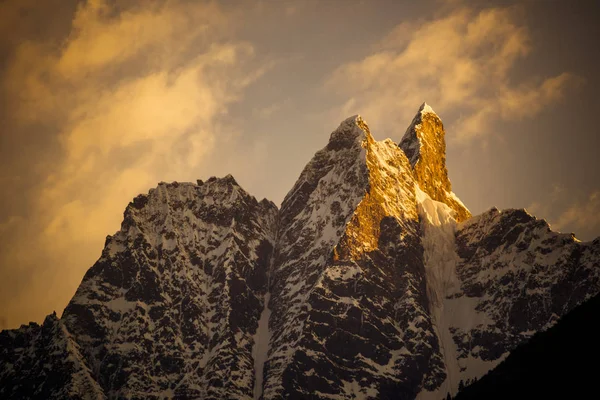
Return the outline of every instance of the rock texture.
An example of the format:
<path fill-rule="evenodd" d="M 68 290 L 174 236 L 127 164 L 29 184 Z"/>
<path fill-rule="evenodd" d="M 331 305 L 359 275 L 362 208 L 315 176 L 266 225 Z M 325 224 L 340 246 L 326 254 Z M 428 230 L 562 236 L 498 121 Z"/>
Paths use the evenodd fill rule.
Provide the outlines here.
<path fill-rule="evenodd" d="M 0 394 L 2 398 L 15 399 L 25 399 L 29 398 L 42 399 L 104 399 L 103 390 L 94 378 L 81 353 L 80 348 L 66 328 L 63 322 L 57 318 L 56 314 L 48 315 L 42 325 L 32 323 L 19 329 L 0 332 Z"/>
<path fill-rule="evenodd" d="M 460 260 L 457 269 L 462 291 L 459 296 L 477 299 L 475 309 L 487 319 L 467 330 L 465 326 L 457 326 L 452 330 L 459 352 L 459 360 L 477 357 L 483 360 L 496 360 L 539 330 L 544 330 L 585 300 L 596 294 L 600 285 L 600 240 L 582 244 L 571 234 L 560 234 L 551 231 L 547 223 L 530 215 L 524 210 L 503 210 L 493 209 L 460 225 L 457 234 L 457 249 Z"/>
<path fill-rule="evenodd" d="M 434 368 L 443 376 L 443 366 L 427 307 L 426 288 L 413 179 L 406 156 L 393 141 L 375 142 L 361 117 L 353 117 L 343 122 L 332 134 L 329 144 L 316 154 L 282 204 L 277 245 L 272 274 L 272 299 L 279 299 L 272 307 L 271 327 L 274 338 L 266 370 L 267 380 L 264 394 L 266 399 L 289 398 L 372 398 L 389 399 L 402 397 L 413 398 L 424 384 L 433 389 L 442 376 L 432 377 L 425 383 L 425 373 Z"/>
<path fill-rule="evenodd" d="M 534 333 L 548 328 L 561 316 L 600 291 L 600 240 L 583 244 L 571 236 L 552 232 L 546 223 L 520 210 L 491 210 L 474 218 L 451 190 L 445 163 L 445 135 L 440 118 L 424 103 L 399 145 L 390 140 L 376 141 L 359 115 L 347 119 L 332 133 L 328 144 L 311 159 L 278 210 L 273 203 L 250 196 L 229 176 L 196 183 L 162 183 L 146 195 L 137 196 L 126 209 L 121 230 L 108 238 L 101 257 L 89 271 L 60 319 L 53 314 L 40 326 L 34 324 L 0 333 L 0 398 L 15 398 L 344 399 L 439 399 L 458 390 L 459 382 L 482 376 Z"/>

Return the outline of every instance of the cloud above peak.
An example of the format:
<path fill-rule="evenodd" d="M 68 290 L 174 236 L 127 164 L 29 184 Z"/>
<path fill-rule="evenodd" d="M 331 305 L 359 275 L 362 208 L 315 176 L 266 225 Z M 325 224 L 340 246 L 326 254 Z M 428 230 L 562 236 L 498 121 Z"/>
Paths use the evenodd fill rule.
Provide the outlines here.
<path fill-rule="evenodd" d="M 561 99 L 565 90 L 578 82 L 578 78 L 567 72 L 548 77 L 529 76 L 515 81 L 513 72 L 518 63 L 532 52 L 531 39 L 518 7 L 475 9 L 463 7 L 433 19 L 404 22 L 395 27 L 362 59 L 344 64 L 335 70 L 328 80 L 328 88 L 347 98 L 340 113 L 345 115 L 359 110 L 370 119 L 394 121 L 401 126 L 410 121 L 411 113 L 425 100 L 434 106 L 449 124 L 456 139 L 465 142 L 485 136 L 494 121 L 531 117 Z M 396 129 L 395 135 L 403 133 Z"/>

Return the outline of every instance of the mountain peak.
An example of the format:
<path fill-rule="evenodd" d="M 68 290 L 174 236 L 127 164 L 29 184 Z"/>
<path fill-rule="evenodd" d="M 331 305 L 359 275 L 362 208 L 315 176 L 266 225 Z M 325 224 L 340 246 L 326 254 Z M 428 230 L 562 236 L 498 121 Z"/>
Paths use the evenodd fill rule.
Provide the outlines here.
<path fill-rule="evenodd" d="M 431 106 L 424 101 L 417 112 L 399 144 L 407 156 L 413 168 L 418 161 L 424 143 L 425 137 L 422 130 L 429 130 L 430 140 L 426 143 L 435 147 L 437 152 L 444 156 L 444 164 L 445 162 L 445 133 L 442 122 Z"/>
<path fill-rule="evenodd" d="M 419 109 L 419 111 L 421 114 L 426 113 L 430 113 L 435 114 L 437 115 L 433 109 L 425 102 L 423 102 Z"/>
<path fill-rule="evenodd" d="M 470 212 L 454 194 L 451 189 L 451 183 L 449 179 L 446 164 L 446 155 L 445 132 L 442 121 L 429 105 L 423 102 L 399 144 L 408 158 L 417 182 L 423 191 L 434 200 L 442 202 L 451 207 L 456 213 L 456 220 L 462 221 L 470 217 Z"/>
<path fill-rule="evenodd" d="M 354 115 L 341 122 L 337 129 L 332 132 L 326 149 L 336 151 L 353 147 L 360 144 L 366 137 L 369 133 L 368 127 L 360 115 Z"/>

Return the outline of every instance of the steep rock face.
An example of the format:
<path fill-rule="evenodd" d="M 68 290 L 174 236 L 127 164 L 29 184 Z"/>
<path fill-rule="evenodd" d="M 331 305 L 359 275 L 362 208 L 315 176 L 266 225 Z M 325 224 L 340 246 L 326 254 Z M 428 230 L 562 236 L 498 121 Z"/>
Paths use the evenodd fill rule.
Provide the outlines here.
<path fill-rule="evenodd" d="M 414 183 L 407 158 L 393 141 L 375 142 L 361 117 L 353 117 L 343 122 L 332 134 L 329 144 L 314 157 L 282 204 L 278 238 L 271 279 L 273 283 L 271 296 L 279 300 L 272 307 L 271 327 L 273 335 L 266 371 L 265 399 L 288 398 L 370 398 L 374 399 L 413 398 L 421 386 L 433 387 L 443 379 L 443 364 L 428 313 L 424 271 L 414 190 Z M 438 371 L 439 375 L 432 374 L 426 382 L 425 373 L 433 370 Z"/>
<path fill-rule="evenodd" d="M 434 200 L 447 204 L 450 208 L 456 212 L 456 220 L 460 222 L 470 218 L 471 214 L 461 201 L 456 197 L 452 191 L 445 160 L 446 154 L 445 133 L 442 121 L 428 104 L 423 103 L 403 137 L 399 145 L 407 156 L 413 169 L 415 179 L 423 191 Z"/>
<path fill-rule="evenodd" d="M 258 202 L 239 187 L 232 177 L 220 179 L 212 178 L 203 184 L 161 184 L 147 195 L 138 196 L 127 208 L 121 230 L 107 240 L 102 256 L 86 274 L 81 285 L 64 312 L 63 321 L 83 349 L 93 375 L 109 397 L 148 398 L 178 397 L 211 399 L 236 398 L 250 398 L 253 392 L 254 368 L 252 349 L 267 287 L 266 275 L 273 241 L 277 208 L 268 201 Z"/>
<path fill-rule="evenodd" d="M 393 216 L 409 234 L 418 235 L 414 222 L 418 219 L 414 198 L 414 190 L 415 184 L 410 172 L 410 167 L 404 154 L 388 139 L 382 142 L 375 141 L 371 135 L 368 127 L 360 117 L 356 121 L 357 126 L 365 133 L 361 145 L 366 149 L 365 161 L 368 172 L 368 186 L 364 191 L 363 197 L 348 222 L 340 243 L 335 250 L 335 259 L 348 257 L 352 259 L 360 259 L 362 255 L 379 248 L 379 238 L 381 234 L 381 223 L 384 218 Z"/>
<path fill-rule="evenodd" d="M 305 168 L 294 186 L 281 205 L 277 244 L 271 276 L 272 282 L 272 297 L 280 300 L 272 301 L 270 327 L 273 338 L 265 371 L 267 376 L 264 391 L 264 398 L 275 398 L 283 394 L 283 375 L 296 351 L 296 345 L 300 339 L 309 310 L 308 297 L 322 274 L 326 262 L 333 258 L 333 250 L 343 231 L 344 227 L 361 198 L 367 184 L 367 171 L 364 162 L 364 150 L 361 145 L 364 134 L 355 124 L 354 118 L 349 118 L 332 134 L 328 146 L 317 153 Z"/>
<path fill-rule="evenodd" d="M 523 210 L 492 210 L 458 224 L 454 220 L 452 210 L 444 204 L 430 199 L 424 192 L 418 198 L 422 222 L 424 253 L 430 311 L 442 350 L 447 377 L 433 392 L 426 387 L 419 395 L 419 399 L 437 399 L 457 392 L 460 383 L 482 376 L 506 357 L 517 345 L 526 341 L 536 332 L 545 330 L 575 307 L 600 292 L 600 240 L 582 244 L 572 235 L 552 232 L 545 221 L 536 219 Z"/>
<path fill-rule="evenodd" d="M 32 323 L 19 329 L 0 332 L 0 399 L 26 399 L 30 398 L 49 399 L 79 399 L 100 400 L 106 398 L 102 389 L 91 376 L 91 372 L 82 357 L 79 347 L 65 327 L 64 323 L 57 318 L 56 314 L 47 316 L 42 326 Z"/>

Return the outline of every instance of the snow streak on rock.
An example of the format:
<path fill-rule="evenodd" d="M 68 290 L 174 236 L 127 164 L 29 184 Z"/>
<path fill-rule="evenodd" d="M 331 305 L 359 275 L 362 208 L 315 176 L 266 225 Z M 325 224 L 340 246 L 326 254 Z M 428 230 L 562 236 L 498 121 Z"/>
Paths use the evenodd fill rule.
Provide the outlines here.
<path fill-rule="evenodd" d="M 254 372 L 255 376 L 253 394 L 254 400 L 259 400 L 262 396 L 264 377 L 264 365 L 268 356 L 269 344 L 271 337 L 268 325 L 271 313 L 271 310 L 269 309 L 270 293 L 266 293 L 264 297 L 264 308 L 259 319 L 258 326 L 254 339 L 252 355 L 254 359 Z"/>
<path fill-rule="evenodd" d="M 460 284 L 456 276 L 456 263 L 458 259 L 455 247 L 455 229 L 456 223 L 454 218 L 455 212 L 445 204 L 432 199 L 417 186 L 416 194 L 422 230 L 422 241 L 424 249 L 424 257 L 429 305 L 429 310 L 440 345 L 441 354 L 444 361 L 446 378 L 440 386 L 434 391 L 423 390 L 417 398 L 422 399 L 441 399 L 448 393 L 457 392 L 459 372 L 456 360 L 456 345 L 453 340 L 450 330 L 451 310 L 447 301 L 448 296 L 459 290 Z"/>

